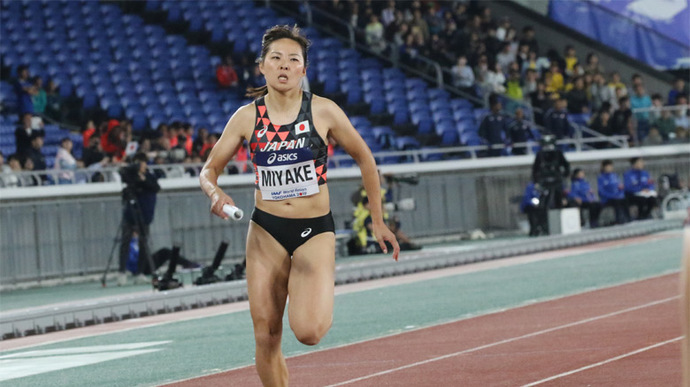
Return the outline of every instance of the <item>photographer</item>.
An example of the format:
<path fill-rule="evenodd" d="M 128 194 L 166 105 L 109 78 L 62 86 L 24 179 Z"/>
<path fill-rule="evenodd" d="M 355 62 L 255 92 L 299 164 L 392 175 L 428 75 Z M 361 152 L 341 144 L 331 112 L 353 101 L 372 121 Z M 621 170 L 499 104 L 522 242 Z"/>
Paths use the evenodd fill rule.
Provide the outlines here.
<path fill-rule="evenodd" d="M 139 246 L 138 273 L 150 272 L 147 266 L 150 259 L 148 245 L 149 226 L 153 220 L 157 193 L 160 189 L 156 176 L 147 169 L 147 156 L 143 153 L 137 153 L 130 164 L 120 170 L 121 179 L 126 185 L 123 191 L 123 208 L 122 237 L 120 247 L 120 254 L 119 267 L 120 275 L 119 284 L 123 285 L 126 281 L 126 264 L 130 254 L 130 242 L 135 233 L 138 237 Z"/>

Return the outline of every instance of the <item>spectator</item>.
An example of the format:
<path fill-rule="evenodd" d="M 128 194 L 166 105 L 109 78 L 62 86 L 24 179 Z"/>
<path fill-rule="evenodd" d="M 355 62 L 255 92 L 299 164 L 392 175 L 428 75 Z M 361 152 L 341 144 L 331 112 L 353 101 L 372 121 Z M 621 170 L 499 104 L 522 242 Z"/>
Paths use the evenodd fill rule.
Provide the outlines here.
<path fill-rule="evenodd" d="M 505 95 L 514 100 L 519 101 L 523 101 L 523 94 L 522 89 L 520 83 L 521 79 L 520 78 L 520 73 L 517 71 L 511 71 L 509 77 L 508 81 L 506 83 L 506 91 Z"/>
<path fill-rule="evenodd" d="M 470 94 L 474 94 L 473 89 L 475 78 L 474 74 L 471 68 L 467 65 L 467 61 L 466 56 L 462 55 L 458 58 L 457 64 L 450 70 L 453 76 L 453 82 L 454 86 L 463 91 Z"/>
<path fill-rule="evenodd" d="M 627 88 L 625 84 L 621 82 L 620 74 L 615 71 L 611 73 L 611 75 L 609 85 L 609 86 L 613 91 L 615 96 L 616 95 L 619 99 L 618 92 L 615 91 L 620 88 L 622 94 L 619 96 L 627 96 Z"/>
<path fill-rule="evenodd" d="M 564 88 L 564 78 L 560 71 L 560 67 L 557 61 L 551 61 L 550 66 L 551 87 L 557 92 L 561 92 Z"/>
<path fill-rule="evenodd" d="M 247 87 L 252 88 L 257 88 L 265 85 L 265 79 L 258 65 L 254 65 L 252 68 L 252 71 L 249 78 L 247 80 Z"/>
<path fill-rule="evenodd" d="M 365 38 L 367 46 L 375 53 L 381 53 L 386 47 L 386 43 L 383 36 L 384 32 L 383 25 L 379 21 L 376 15 L 372 14 L 368 23 L 365 29 Z"/>
<path fill-rule="evenodd" d="M 601 107 L 604 102 L 610 103 L 615 99 L 614 91 L 606 83 L 603 73 L 595 73 L 593 76 L 593 82 L 590 87 L 590 93 L 592 100 L 592 111 L 598 111 Z"/>
<path fill-rule="evenodd" d="M 226 55 L 222 63 L 217 66 L 216 71 L 216 78 L 218 83 L 221 88 L 237 88 L 239 85 L 239 78 L 236 70 L 234 67 L 234 63 L 232 58 L 230 55 Z"/>
<path fill-rule="evenodd" d="M 658 128 L 654 126 L 652 126 L 649 131 L 649 133 L 647 137 L 643 140 L 643 145 L 646 146 L 653 146 L 660 145 L 664 143 L 664 139 L 661 135 Z"/>
<path fill-rule="evenodd" d="M 672 115 L 670 110 L 661 110 L 659 118 L 653 121 L 652 125 L 657 128 L 660 134 L 664 140 L 669 140 L 675 132 L 676 125 L 675 124 L 675 119 Z"/>
<path fill-rule="evenodd" d="M 574 70 L 575 64 L 579 61 L 576 55 L 576 51 L 574 47 L 568 44 L 565 49 L 565 53 L 564 57 L 565 63 L 565 68 L 564 70 L 565 74 L 571 77 L 575 75 Z"/>
<path fill-rule="evenodd" d="M 31 81 L 27 65 L 20 65 L 17 69 L 18 76 L 14 83 L 15 92 L 17 96 L 17 100 L 19 103 L 19 113 L 20 117 L 26 113 L 33 114 L 34 112 L 33 99 L 32 101 L 33 96 L 37 94 L 37 91 Z"/>
<path fill-rule="evenodd" d="M 573 89 L 569 91 L 566 95 L 568 102 L 568 109 L 569 113 L 574 114 L 580 114 L 589 112 L 589 102 L 586 90 L 585 91 L 584 79 L 581 77 L 576 77 L 574 80 L 574 85 Z"/>
<path fill-rule="evenodd" d="M 208 137 L 206 142 L 202 148 L 201 153 L 202 160 L 205 162 L 209 155 L 211 150 L 215 145 L 217 142 L 219 138 L 219 134 L 215 133 L 211 133 Z"/>
<path fill-rule="evenodd" d="M 613 132 L 610 119 L 611 116 L 608 110 L 602 109 L 594 116 L 592 120 L 590 125 L 591 129 L 596 131 L 606 136 L 610 136 L 613 135 Z"/>
<path fill-rule="evenodd" d="M 544 121 L 544 113 L 550 109 L 552 105 L 552 101 L 551 94 L 546 91 L 546 87 L 543 82 L 539 81 L 537 84 L 537 90 L 533 92 L 529 95 L 529 99 L 531 106 L 535 108 L 541 110 L 535 112 L 535 120 L 537 124 L 543 125 Z"/>
<path fill-rule="evenodd" d="M 506 91 L 505 84 L 506 80 L 501 67 L 499 63 L 496 63 L 493 68 L 489 70 L 486 74 L 484 81 L 484 86 L 488 93 L 503 93 Z"/>
<path fill-rule="evenodd" d="M 197 137 L 194 139 L 193 144 L 193 149 L 192 154 L 201 155 L 202 153 L 201 151 L 204 145 L 208 138 L 209 133 L 207 128 L 203 127 L 198 130 Z"/>
<path fill-rule="evenodd" d="M 685 144 L 690 143 L 690 136 L 688 130 L 686 130 L 678 126 L 675 130 L 674 136 L 671 140 L 670 143 L 675 144 Z"/>
<path fill-rule="evenodd" d="M 90 136 L 88 145 L 83 150 L 82 155 L 82 159 L 86 167 L 89 167 L 94 164 L 101 162 L 106 156 L 102 149 L 100 145 L 100 136 Z"/>
<path fill-rule="evenodd" d="M 684 79 L 682 78 L 678 78 L 674 81 L 673 88 L 669 91 L 667 101 L 668 105 L 676 105 L 676 100 L 677 96 L 683 94 L 688 95 L 688 88 Z"/>
<path fill-rule="evenodd" d="M 522 93 L 525 98 L 529 97 L 533 92 L 537 91 L 537 87 L 538 81 L 537 74 L 535 70 L 530 68 L 526 71 L 524 80 L 522 88 Z"/>
<path fill-rule="evenodd" d="M 517 108 L 514 113 L 515 116 L 513 121 L 508 126 L 508 131 L 511 143 L 512 144 L 525 143 L 529 140 L 537 141 L 532 131 L 533 129 L 531 123 L 524 118 L 524 113 L 522 108 Z M 512 147 L 512 154 L 517 155 L 522 155 L 526 154 L 527 148 L 526 146 Z"/>
<path fill-rule="evenodd" d="M 43 155 L 42 150 L 44 143 L 44 134 L 40 133 L 33 133 L 31 137 L 31 145 L 25 154 L 25 158 L 31 158 L 33 161 L 35 170 L 43 170 L 47 169 L 44 153 Z"/>
<path fill-rule="evenodd" d="M 649 116 L 650 124 L 651 124 L 658 120 L 661 116 L 661 112 L 664 108 L 664 104 L 661 95 L 658 93 L 656 93 L 651 96 L 652 105 L 652 109 Z"/>
<path fill-rule="evenodd" d="M 26 158 L 24 161 L 23 170 L 25 173 L 20 178 L 20 185 L 24 187 L 37 186 L 41 185 L 41 178 L 37 175 L 27 173 L 34 171 L 34 164 L 32 158 Z"/>
<path fill-rule="evenodd" d="M 577 167 L 573 172 L 571 179 L 571 184 L 568 199 L 574 206 L 579 207 L 582 214 L 582 210 L 588 210 L 590 228 L 596 228 L 599 224 L 599 217 L 601 210 L 601 203 L 596 200 L 593 191 L 585 178 L 585 171 Z M 584 218 L 581 214 L 581 219 L 585 219 Z"/>
<path fill-rule="evenodd" d="M 395 21 L 396 8 L 394 0 L 389 0 L 386 7 L 381 12 L 381 22 L 382 20 L 384 26 L 388 27 L 389 25 Z"/>
<path fill-rule="evenodd" d="M 22 120 L 15 131 L 16 154 L 25 155 L 31 147 L 31 140 L 34 135 L 45 136 L 45 131 L 36 124 L 33 119 L 33 115 L 30 113 L 26 113 L 22 115 Z"/>
<path fill-rule="evenodd" d="M 624 182 L 625 196 L 629 205 L 636 206 L 638 210 L 637 220 L 642 220 L 651 218 L 651 212 L 656 205 L 657 192 L 648 172 L 644 168 L 644 160 L 639 157 L 635 157 L 630 160 L 631 169 L 624 173 Z"/>
<path fill-rule="evenodd" d="M 619 109 L 615 111 L 612 118 L 611 127 L 613 135 L 628 135 L 630 140 L 633 141 L 637 138 L 633 128 L 632 111 L 630 108 L 630 102 L 628 97 L 624 96 L 619 99 Z"/>
<path fill-rule="evenodd" d="M 22 168 L 20 156 L 16 154 L 11 154 L 13 155 L 8 156 L 8 168 L 3 168 L 3 173 L 7 173 L 7 175 L 2 177 L 6 188 L 7 187 L 18 187 L 21 185 L 18 173 L 22 173 Z"/>
<path fill-rule="evenodd" d="M 501 47 L 501 51 L 496 55 L 496 62 L 500 65 L 502 69 L 508 69 L 511 64 L 516 61 L 516 57 L 515 53 L 511 50 L 511 46 L 507 43 L 503 43 Z"/>
<path fill-rule="evenodd" d="M 103 150 L 107 155 L 113 158 L 113 160 L 118 161 L 122 159 L 124 155 L 126 144 L 125 132 L 118 120 L 112 119 L 108 121 L 106 130 L 101 136 L 100 142 Z"/>
<path fill-rule="evenodd" d="M 188 156 L 191 156 L 192 152 L 193 144 L 194 130 L 193 126 L 189 123 L 185 123 L 183 126 L 183 132 L 180 138 L 182 141 L 181 143 Z"/>
<path fill-rule="evenodd" d="M 478 60 L 474 71 L 476 80 L 481 83 L 485 83 L 487 75 L 489 71 L 488 61 L 488 57 L 485 55 L 481 55 Z"/>
<path fill-rule="evenodd" d="M 601 165 L 601 170 L 597 180 L 598 193 L 602 207 L 610 206 L 614 207 L 616 223 L 621 224 L 625 223 L 629 220 L 629 216 L 622 183 L 620 183 L 618 175 L 613 172 L 613 162 L 610 160 L 604 160 Z"/>
<path fill-rule="evenodd" d="M 686 95 L 678 95 L 676 99 L 677 104 L 676 105 L 677 109 L 674 112 L 674 116 L 675 126 L 682 128 L 686 131 L 690 130 L 690 120 L 688 116 L 688 101 Z"/>
<path fill-rule="evenodd" d="M 631 109 L 648 109 L 652 107 L 652 101 L 649 95 L 646 93 L 642 84 L 639 83 L 633 87 L 634 92 L 630 99 L 630 103 Z M 637 135 L 639 139 L 643 139 L 646 136 L 649 129 L 649 121 L 650 111 L 643 111 L 634 113 L 637 124 Z"/>
<path fill-rule="evenodd" d="M 74 172 L 77 168 L 77 161 L 72 154 L 73 142 L 68 138 L 63 138 L 57 151 L 55 159 L 54 169 L 62 171 L 58 175 L 58 180 L 59 184 L 70 184 L 74 182 Z"/>
<path fill-rule="evenodd" d="M 531 26 L 525 26 L 522 31 L 522 36 L 519 42 L 520 45 L 528 45 L 530 50 L 531 51 L 538 55 L 539 51 L 539 46 L 537 41 L 535 37 L 535 29 Z"/>
<path fill-rule="evenodd" d="M 45 113 L 47 102 L 47 96 L 46 92 L 43 88 L 43 82 L 41 77 L 35 76 L 32 80 L 32 85 L 35 92 L 32 96 L 32 101 L 34 109 L 34 113 L 40 115 Z"/>
<path fill-rule="evenodd" d="M 545 113 L 544 120 L 544 127 L 559 140 L 568 137 L 573 137 L 574 129 L 568 117 L 568 112 L 567 108 L 568 104 L 566 98 L 562 97 L 557 100 L 554 108 L 550 109 Z"/>
<path fill-rule="evenodd" d="M 636 73 L 631 76 L 631 82 L 633 89 L 637 86 L 640 85 L 644 85 L 644 83 L 643 79 L 641 75 L 637 73 Z"/>
<path fill-rule="evenodd" d="M 598 74 L 604 76 L 604 67 L 600 64 L 598 55 L 594 53 L 588 53 L 586 60 L 586 64 L 584 69 L 585 73 L 589 74 L 593 76 Z"/>
<path fill-rule="evenodd" d="M 0 173 L 7 173 L 11 172 L 11 168 L 7 165 L 5 163 L 4 155 L 1 150 L 0 153 Z"/>
<path fill-rule="evenodd" d="M 483 138 L 489 145 L 489 157 L 497 157 L 501 155 L 502 151 L 502 145 L 504 144 L 506 135 L 508 132 L 508 119 L 501 113 L 502 105 L 498 100 L 494 99 L 491 108 L 490 114 L 484 117 L 480 125 L 478 132 L 479 136 Z"/>
<path fill-rule="evenodd" d="M 50 118 L 54 120 L 59 122 L 63 121 L 62 104 L 62 98 L 59 93 L 58 87 L 54 80 L 50 80 L 47 85 L 46 92 L 46 100 L 45 115 Z"/>
<path fill-rule="evenodd" d="M 82 140 L 84 148 L 85 148 L 89 145 L 89 141 L 91 137 L 95 135 L 99 136 L 99 134 L 97 134 L 96 127 L 93 121 L 89 120 L 86 125 L 85 128 L 82 133 Z"/>

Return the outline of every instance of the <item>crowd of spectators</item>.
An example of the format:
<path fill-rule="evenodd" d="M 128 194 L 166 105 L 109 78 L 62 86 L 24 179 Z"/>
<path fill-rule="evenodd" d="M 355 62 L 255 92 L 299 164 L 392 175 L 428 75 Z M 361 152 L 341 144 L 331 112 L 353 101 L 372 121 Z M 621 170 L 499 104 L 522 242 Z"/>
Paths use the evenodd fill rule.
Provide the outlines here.
<path fill-rule="evenodd" d="M 382 52 L 387 48 L 396 50 L 406 63 L 414 63 L 420 55 L 436 61 L 450 70 L 452 84 L 466 93 L 480 96 L 496 93 L 533 106 L 535 122 L 560 138 L 573 133 L 571 128 L 564 131 L 563 112 L 569 127 L 573 124 L 571 116 L 578 115 L 578 123 L 583 123 L 606 135 L 628 135 L 631 144 L 653 145 L 666 142 L 689 142 L 690 125 L 688 121 L 688 84 L 682 79 L 677 79 L 671 91 L 666 96 L 659 93 L 648 94 L 642 75 L 634 74 L 627 85 L 618 73 L 602 66 L 596 53 L 592 52 L 583 55 L 570 45 L 560 49 L 544 49 L 540 47 L 534 28 L 527 26 L 518 31 L 507 17 L 497 19 L 492 14 L 492 9 L 477 1 L 352 1 L 331 0 L 314 3 L 321 10 L 342 18 L 359 31 L 359 39 L 367 44 L 373 52 Z M 517 104 L 504 104 L 504 108 L 512 114 Z M 634 109 L 650 109 L 655 110 L 632 113 Z M 677 108 L 665 110 L 664 106 Z"/>

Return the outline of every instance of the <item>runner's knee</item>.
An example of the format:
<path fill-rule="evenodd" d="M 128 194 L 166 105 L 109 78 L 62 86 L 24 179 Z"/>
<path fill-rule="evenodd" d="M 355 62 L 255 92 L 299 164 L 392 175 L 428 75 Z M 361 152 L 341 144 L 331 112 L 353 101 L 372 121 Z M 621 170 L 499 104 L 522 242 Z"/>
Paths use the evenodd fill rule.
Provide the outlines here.
<path fill-rule="evenodd" d="M 280 346 L 282 334 L 282 324 L 271 324 L 267 322 L 259 322 L 254 324 L 254 334 L 257 348 L 269 350 Z"/>
<path fill-rule="evenodd" d="M 320 341 L 326 334 L 331 327 L 332 319 L 330 318 L 326 321 L 295 324 L 292 328 L 296 338 L 303 344 L 312 346 L 318 344 Z"/>

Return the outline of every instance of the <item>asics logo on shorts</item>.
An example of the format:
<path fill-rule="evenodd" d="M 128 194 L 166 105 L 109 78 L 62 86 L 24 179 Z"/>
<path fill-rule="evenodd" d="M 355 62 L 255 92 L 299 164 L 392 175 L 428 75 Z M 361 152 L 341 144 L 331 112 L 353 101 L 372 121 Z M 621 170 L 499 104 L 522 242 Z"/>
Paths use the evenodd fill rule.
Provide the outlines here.
<path fill-rule="evenodd" d="M 281 162 L 290 161 L 294 161 L 298 160 L 298 156 L 297 153 L 282 154 L 272 153 L 266 160 L 269 165 L 274 163 L 276 161 Z"/>
<path fill-rule="evenodd" d="M 300 236 L 304 238 L 306 237 L 312 232 L 312 228 L 307 228 L 299 235 L 302 235 Z"/>

